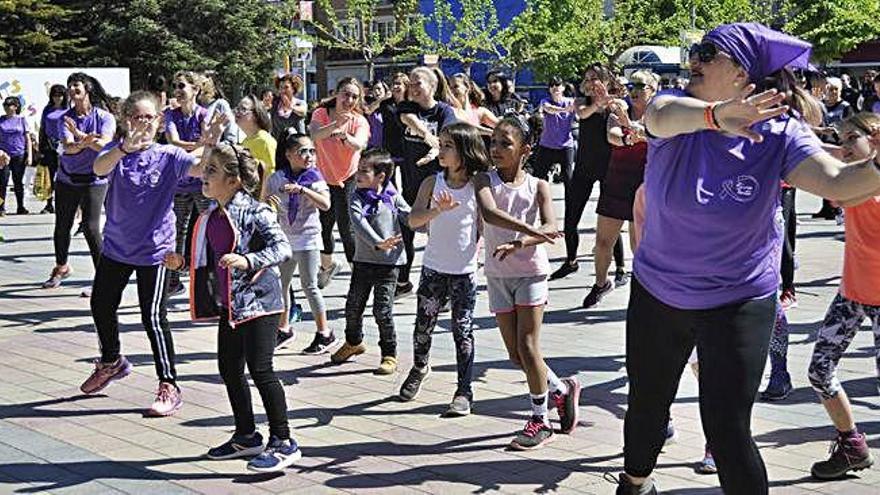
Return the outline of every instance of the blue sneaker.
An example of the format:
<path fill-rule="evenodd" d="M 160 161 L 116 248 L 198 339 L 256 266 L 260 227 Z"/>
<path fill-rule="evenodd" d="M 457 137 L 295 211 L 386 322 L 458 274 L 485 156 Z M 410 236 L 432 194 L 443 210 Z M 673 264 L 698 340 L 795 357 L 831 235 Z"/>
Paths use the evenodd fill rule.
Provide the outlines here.
<path fill-rule="evenodd" d="M 282 440 L 272 435 L 264 451 L 249 461 L 247 468 L 251 471 L 264 473 L 280 471 L 288 467 L 301 458 L 302 454 L 298 447 L 297 443 L 292 439 Z"/>
<path fill-rule="evenodd" d="M 259 432 L 257 432 L 249 438 L 234 435 L 229 441 L 217 447 L 211 448 L 207 454 L 207 458 L 215 460 L 223 460 L 244 457 L 252 457 L 260 454 L 263 450 L 263 439 Z"/>

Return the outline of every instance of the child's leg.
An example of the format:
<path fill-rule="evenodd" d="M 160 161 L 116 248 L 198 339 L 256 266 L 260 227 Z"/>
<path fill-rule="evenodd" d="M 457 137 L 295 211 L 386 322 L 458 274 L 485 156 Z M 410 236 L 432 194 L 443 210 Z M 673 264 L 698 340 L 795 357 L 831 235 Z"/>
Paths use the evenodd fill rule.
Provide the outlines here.
<path fill-rule="evenodd" d="M 294 253 L 294 257 L 286 260 L 279 265 L 281 281 L 282 294 L 284 305 L 284 310 L 279 317 L 278 328 L 285 329 L 289 326 L 289 311 L 292 303 L 289 290 L 293 274 L 296 267 L 296 261 L 294 258 L 297 253 Z"/>
<path fill-rule="evenodd" d="M 451 294 L 452 330 L 456 348 L 457 374 L 458 381 L 455 396 L 462 395 L 473 401 L 473 395 L 471 384 L 473 377 L 474 351 L 473 322 L 473 315 L 476 299 L 476 291 L 477 287 L 475 273 L 450 277 L 449 292 Z"/>
<path fill-rule="evenodd" d="M 270 435 L 283 440 L 290 437 L 287 415 L 287 409 L 284 390 L 273 369 L 273 357 L 276 340 L 276 317 L 269 315 L 248 321 L 235 330 L 244 336 L 244 354 L 251 377 L 261 396 L 269 423 Z"/>
<path fill-rule="evenodd" d="M 93 292 L 90 301 L 92 314 L 100 343 L 101 363 L 108 364 L 116 362 L 120 355 L 120 344 L 117 313 L 124 290 L 134 270 L 133 266 L 116 262 L 103 256 L 98 265 L 93 283 Z"/>
<path fill-rule="evenodd" d="M 318 287 L 318 273 L 320 266 L 320 253 L 317 249 L 308 251 L 297 251 L 293 253 L 293 258 L 298 267 L 302 289 L 305 294 L 316 325 L 318 333 L 326 336 L 330 334 L 329 328 L 327 324 L 326 309 L 322 293 Z"/>
<path fill-rule="evenodd" d="M 372 287 L 372 283 L 370 279 L 372 275 L 367 267 L 363 263 L 355 262 L 354 265 L 345 307 L 346 329 L 345 327 L 346 342 L 350 345 L 355 346 L 361 344 L 363 339 L 362 322 L 363 315 Z"/>
<path fill-rule="evenodd" d="M 397 284 L 398 274 L 398 267 L 390 266 L 386 267 L 377 267 L 373 274 L 374 291 L 373 296 L 373 312 L 379 331 L 379 344 L 382 357 L 396 357 L 396 335 L 393 317 L 394 296 Z"/>
<path fill-rule="evenodd" d="M 245 344 L 243 328 L 234 329 L 229 325 L 227 311 L 221 311 L 221 318 L 218 330 L 218 368 L 225 385 L 235 421 L 235 436 L 248 436 L 256 431 L 253 412 L 249 385 L 245 373 Z"/>
<path fill-rule="evenodd" d="M 491 277 L 487 277 L 487 288 L 490 311 L 495 314 L 496 320 L 511 363 L 516 367 L 522 369 L 522 364 L 518 353 L 517 336 L 517 321 L 513 291 L 509 289 L 509 279 Z"/>
<path fill-rule="evenodd" d="M 166 285 L 168 276 L 167 269 L 162 265 L 145 267 L 137 267 L 136 272 L 139 302 L 142 322 L 147 333 L 151 344 L 157 375 L 160 382 L 166 382 L 174 384 L 176 380 L 175 357 L 172 333 L 167 318 L 167 294 Z"/>
<path fill-rule="evenodd" d="M 432 343 L 432 334 L 436 326 L 440 310 L 448 296 L 448 282 L 452 276 L 439 273 L 423 266 L 421 273 L 419 285 L 417 292 L 417 313 L 413 336 L 414 367 L 420 370 L 425 370 L 429 363 L 429 355 Z"/>

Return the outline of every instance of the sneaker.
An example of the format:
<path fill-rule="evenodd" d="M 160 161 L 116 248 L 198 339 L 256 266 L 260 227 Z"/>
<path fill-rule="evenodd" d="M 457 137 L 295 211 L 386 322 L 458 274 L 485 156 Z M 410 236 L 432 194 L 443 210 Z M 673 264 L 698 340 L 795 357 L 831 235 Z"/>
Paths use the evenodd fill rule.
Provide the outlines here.
<path fill-rule="evenodd" d="M 643 485 L 636 485 L 631 482 L 628 476 L 621 472 L 618 480 L 614 480 L 612 476 L 609 475 L 604 478 L 609 479 L 618 484 L 615 495 L 658 495 L 658 491 L 654 483 L 651 478 L 647 478 Z"/>
<path fill-rule="evenodd" d="M 29 214 L 29 210 L 28 210 L 24 207 L 18 207 L 16 213 L 18 215 L 27 215 Z"/>
<path fill-rule="evenodd" d="M 418 395 L 421 389 L 423 382 L 430 372 L 430 365 L 423 370 L 419 370 L 417 367 L 412 367 L 400 388 L 399 397 L 402 401 L 406 402 L 414 400 Z"/>
<path fill-rule="evenodd" d="M 786 399 L 793 389 L 789 373 L 786 371 L 781 372 L 771 372 L 770 380 L 767 387 L 760 395 L 760 401 L 778 401 Z"/>
<path fill-rule="evenodd" d="M 703 459 L 696 465 L 695 471 L 699 474 L 716 474 L 718 471 L 711 450 L 707 447 L 706 447 Z"/>
<path fill-rule="evenodd" d="M 42 288 L 47 289 L 60 287 L 61 281 L 68 278 L 73 271 L 69 268 L 63 271 L 59 267 L 55 267 L 52 271 L 48 280 L 47 280 L 42 284 Z"/>
<path fill-rule="evenodd" d="M 334 260 L 328 268 L 321 267 L 319 271 L 318 278 L 318 285 L 319 289 L 323 289 L 329 284 L 332 279 L 341 269 L 341 265 Z"/>
<path fill-rule="evenodd" d="M 827 480 L 841 478 L 850 471 L 859 471 L 871 467 L 874 462 L 869 450 L 864 434 L 860 433 L 845 439 L 840 433 L 832 444 L 830 450 L 831 455 L 828 460 L 815 463 L 811 469 L 812 476 L 818 479 Z"/>
<path fill-rule="evenodd" d="M 259 432 L 255 432 L 251 437 L 233 436 L 230 440 L 219 446 L 209 449 L 206 455 L 209 459 L 218 460 L 222 460 L 246 457 L 252 457 L 260 454 L 263 450 L 263 439 Z"/>
<path fill-rule="evenodd" d="M 289 323 L 294 323 L 302 321 L 303 317 L 303 310 L 301 304 L 295 303 L 291 305 L 289 310 L 288 319 Z"/>
<path fill-rule="evenodd" d="M 667 423 L 665 430 L 664 437 L 664 447 L 669 445 L 676 444 L 678 436 L 671 419 Z"/>
<path fill-rule="evenodd" d="M 784 289 L 781 294 L 779 300 L 783 310 L 787 310 L 798 306 L 797 298 L 793 289 Z"/>
<path fill-rule="evenodd" d="M 414 289 L 414 285 L 410 282 L 406 282 L 402 284 L 398 283 L 396 287 L 394 297 L 395 301 L 413 294 Z"/>
<path fill-rule="evenodd" d="M 282 440 L 272 435 L 265 449 L 248 463 L 247 469 L 251 471 L 264 473 L 280 471 L 288 467 L 301 458 L 302 454 L 296 442 L 292 439 Z"/>
<path fill-rule="evenodd" d="M 353 357 L 364 353 L 366 349 L 363 343 L 352 345 L 347 342 L 345 342 L 336 352 L 331 355 L 331 362 L 336 363 L 336 364 L 345 362 Z"/>
<path fill-rule="evenodd" d="M 183 283 L 178 281 L 176 285 L 170 286 L 167 290 L 167 297 L 173 297 L 184 293 L 186 289 Z"/>
<path fill-rule="evenodd" d="M 132 365 L 124 356 L 120 356 L 115 363 L 109 364 L 104 364 L 97 360 L 95 362 L 95 369 L 85 382 L 81 385 L 80 390 L 85 394 L 94 394 L 104 389 L 110 382 L 122 379 L 129 375 L 132 370 Z"/>
<path fill-rule="evenodd" d="M 398 366 L 398 362 L 396 357 L 392 356 L 383 356 L 379 365 L 374 372 L 375 375 L 388 375 L 392 374 L 397 371 Z"/>
<path fill-rule="evenodd" d="M 171 416 L 181 408 L 182 404 L 181 394 L 178 388 L 173 384 L 166 382 L 160 382 L 157 392 L 156 399 L 145 414 L 150 417 L 160 417 Z"/>
<path fill-rule="evenodd" d="M 567 394 L 556 393 L 551 395 L 552 400 L 555 404 L 560 421 L 561 433 L 568 434 L 572 432 L 577 425 L 578 421 L 580 385 L 576 377 L 572 377 L 561 379 L 565 383 L 568 389 Z"/>
<path fill-rule="evenodd" d="M 335 335 L 331 333 L 329 336 L 324 336 L 319 333 L 315 333 L 313 340 L 309 346 L 302 350 L 302 353 L 308 355 L 315 355 L 327 352 L 329 349 L 336 341 Z"/>
<path fill-rule="evenodd" d="M 630 276 L 626 271 L 626 270 L 622 268 L 618 268 L 615 272 L 614 279 L 614 287 L 619 288 L 626 285 L 629 282 Z"/>
<path fill-rule="evenodd" d="M 610 280 L 607 280 L 605 284 L 602 286 L 593 285 L 590 291 L 582 302 L 582 307 L 588 309 L 594 307 L 601 301 L 603 297 L 614 289 L 614 286 Z"/>
<path fill-rule="evenodd" d="M 530 450 L 539 448 L 551 442 L 555 439 L 553 429 L 543 421 L 541 417 L 532 416 L 526 424 L 523 430 L 517 434 L 515 438 L 510 442 L 509 448 L 516 450 Z"/>
<path fill-rule="evenodd" d="M 276 338 L 275 349 L 280 348 L 284 344 L 290 340 L 294 338 L 295 332 L 289 329 L 289 327 L 286 329 L 278 329 L 276 333 Z"/>
<path fill-rule="evenodd" d="M 580 267 L 576 261 L 573 262 L 565 261 L 559 268 L 550 275 L 548 280 L 551 281 L 564 278 L 569 275 L 578 271 Z"/>
<path fill-rule="evenodd" d="M 445 417 L 463 417 L 471 414 L 472 401 L 468 397 L 461 395 L 456 395 L 446 411 L 443 415 Z"/>
<path fill-rule="evenodd" d="M 41 210 L 40 214 L 54 214 L 54 208 L 52 204 L 48 204 Z"/>

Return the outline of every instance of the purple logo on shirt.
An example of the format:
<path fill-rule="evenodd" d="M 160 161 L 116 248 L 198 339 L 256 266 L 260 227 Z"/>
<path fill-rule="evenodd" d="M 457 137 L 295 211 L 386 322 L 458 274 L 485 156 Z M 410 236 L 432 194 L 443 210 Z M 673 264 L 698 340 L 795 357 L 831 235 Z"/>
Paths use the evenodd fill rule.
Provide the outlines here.
<path fill-rule="evenodd" d="M 745 203 L 753 201 L 757 196 L 759 185 L 758 181 L 753 177 L 749 175 L 742 175 L 737 177 L 735 181 L 732 179 L 725 180 L 722 185 L 721 199 L 730 198 L 740 203 Z"/>

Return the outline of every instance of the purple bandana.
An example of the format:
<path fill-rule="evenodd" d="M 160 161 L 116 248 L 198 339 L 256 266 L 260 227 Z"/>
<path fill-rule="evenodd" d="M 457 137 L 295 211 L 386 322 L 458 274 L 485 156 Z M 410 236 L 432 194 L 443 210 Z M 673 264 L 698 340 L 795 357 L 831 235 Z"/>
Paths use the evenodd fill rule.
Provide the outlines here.
<path fill-rule="evenodd" d="M 317 169 L 313 167 L 305 169 L 298 174 L 294 174 L 291 167 L 284 168 L 284 174 L 289 183 L 295 183 L 304 188 L 308 188 L 316 182 L 325 180 Z M 292 226 L 297 215 L 300 194 L 290 194 L 288 208 L 288 221 Z"/>
<path fill-rule="evenodd" d="M 394 197 L 397 193 L 393 184 L 389 181 L 382 193 L 377 193 L 374 189 L 360 188 L 356 189 L 356 193 L 367 206 L 366 216 L 374 216 L 378 211 L 379 203 L 383 201 L 392 211 L 396 211 L 394 204 Z"/>
<path fill-rule="evenodd" d="M 811 44 L 786 34 L 776 31 L 757 23 L 737 23 L 718 26 L 703 37 L 703 42 L 711 42 L 727 53 L 748 72 L 752 82 L 758 81 L 786 67 L 807 69 L 812 48 Z"/>

